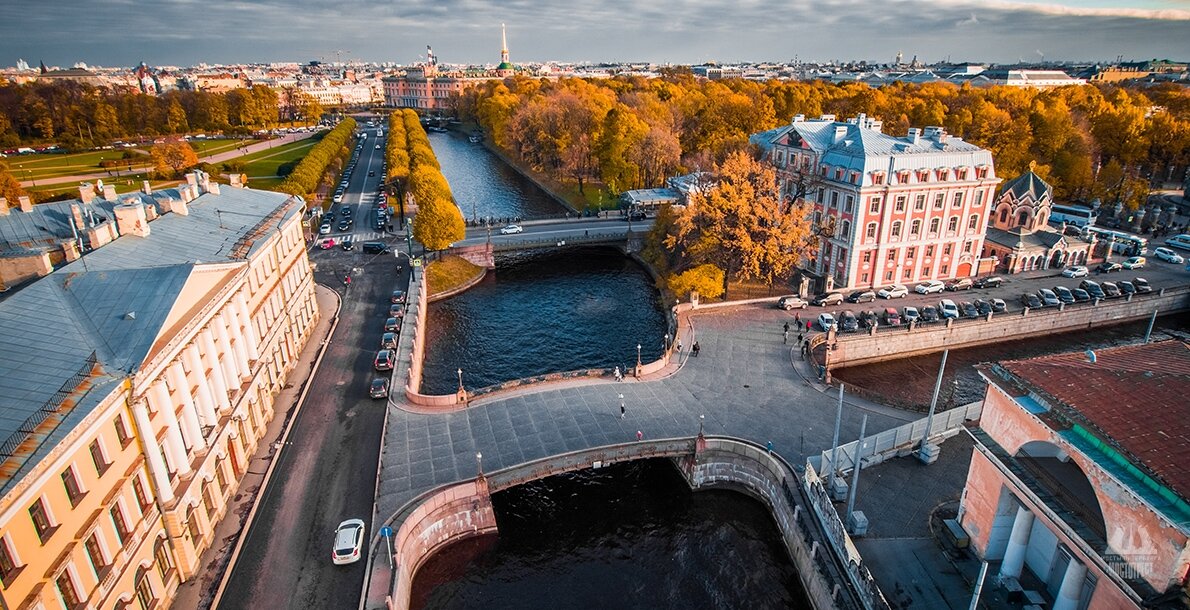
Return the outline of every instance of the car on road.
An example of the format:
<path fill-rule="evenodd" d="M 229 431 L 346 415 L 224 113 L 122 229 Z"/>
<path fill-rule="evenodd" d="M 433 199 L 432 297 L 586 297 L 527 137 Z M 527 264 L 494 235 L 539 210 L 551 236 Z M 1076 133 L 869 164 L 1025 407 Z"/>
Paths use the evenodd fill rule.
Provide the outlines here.
<path fill-rule="evenodd" d="M 807 307 L 808 303 L 800 297 L 795 295 L 788 295 L 782 297 L 777 300 L 776 307 L 787 311 L 794 309 L 804 309 Z"/>
<path fill-rule="evenodd" d="M 1063 303 L 1070 304 L 1076 301 L 1072 292 L 1069 288 L 1062 286 L 1055 286 L 1052 290 L 1055 295 L 1056 295 L 1057 299 Z"/>
<path fill-rule="evenodd" d="M 1134 284 L 1130 281 L 1121 281 L 1116 284 L 1124 297 L 1136 294 L 1136 288 Z"/>
<path fill-rule="evenodd" d="M 878 290 L 877 295 L 881 298 L 887 299 L 898 298 L 902 298 L 907 296 L 909 291 L 905 285 L 895 284 Z"/>
<path fill-rule="evenodd" d="M 937 322 L 939 318 L 939 313 L 937 308 L 931 305 L 927 305 L 920 310 L 920 323 L 928 323 Z"/>
<path fill-rule="evenodd" d="M 973 303 L 981 317 L 982 316 L 985 316 L 993 312 L 993 308 L 991 303 L 984 299 L 978 299 Z"/>
<path fill-rule="evenodd" d="M 969 278 L 959 278 L 946 285 L 946 290 L 951 291 L 967 290 L 973 287 L 973 281 Z"/>
<path fill-rule="evenodd" d="M 403 318 L 404 314 L 404 305 L 399 303 L 392 303 L 390 307 L 388 315 L 390 317 L 399 318 Z"/>
<path fill-rule="evenodd" d="M 996 276 L 984 276 L 986 277 L 977 278 L 973 283 L 973 287 L 978 289 L 991 288 L 996 288 L 1002 285 L 1004 281 L 1002 277 Z"/>
<path fill-rule="evenodd" d="M 1057 307 L 1061 302 L 1057 295 L 1054 291 L 1047 288 L 1042 288 L 1037 291 L 1038 297 L 1046 307 Z"/>
<path fill-rule="evenodd" d="M 333 227 L 329 222 L 325 222 L 320 225 L 319 231 L 319 235 L 326 235 L 330 233 Z"/>
<path fill-rule="evenodd" d="M 899 312 L 894 308 L 885 308 L 882 318 L 885 324 L 891 326 L 896 326 L 900 325 L 902 321 Z"/>
<path fill-rule="evenodd" d="M 1137 277 L 1132 280 L 1138 294 L 1147 294 L 1152 292 L 1152 288 L 1146 279 L 1141 277 Z"/>
<path fill-rule="evenodd" d="M 399 318 L 395 317 L 390 317 L 386 319 L 384 326 L 384 331 L 389 332 L 398 332 L 400 329 L 400 322 Z"/>
<path fill-rule="evenodd" d="M 523 232 L 523 228 L 519 225 L 514 224 L 510 224 L 501 228 L 500 233 L 504 235 L 518 234 Z"/>
<path fill-rule="evenodd" d="M 954 301 L 947 299 L 942 299 L 939 303 L 938 307 L 940 316 L 943 319 L 957 319 L 960 315 L 958 308 Z"/>
<path fill-rule="evenodd" d="M 919 321 L 921 316 L 920 313 L 916 307 L 908 306 L 903 309 L 902 316 L 903 319 L 906 324 L 914 323 Z"/>
<path fill-rule="evenodd" d="M 406 293 L 401 290 L 393 290 L 390 297 L 390 303 L 404 303 L 406 299 Z"/>
<path fill-rule="evenodd" d="M 1163 261 L 1176 264 L 1181 264 L 1185 262 L 1185 258 L 1168 247 L 1159 247 L 1154 250 L 1154 256 Z"/>
<path fill-rule="evenodd" d="M 1089 276 L 1089 269 L 1085 266 L 1074 266 L 1064 269 L 1061 275 L 1068 278 L 1077 278 Z"/>
<path fill-rule="evenodd" d="M 383 349 L 378 352 L 374 360 L 374 369 L 380 371 L 391 370 L 395 363 L 395 355 L 391 350 Z"/>
<path fill-rule="evenodd" d="M 335 239 L 331 238 L 328 238 L 321 241 L 319 245 L 320 249 L 326 250 L 333 248 L 336 243 Z"/>
<path fill-rule="evenodd" d="M 1090 295 L 1092 299 L 1104 299 L 1106 296 L 1101 286 L 1097 282 L 1087 279 L 1080 283 L 1079 288 L 1083 289 Z"/>
<path fill-rule="evenodd" d="M 353 240 L 349 237 L 345 237 L 340 243 L 342 249 L 346 251 L 350 251 L 354 249 L 354 244 Z"/>
<path fill-rule="evenodd" d="M 991 300 L 992 311 L 995 313 L 1002 313 L 1007 311 L 1007 304 L 1003 299 L 995 298 Z"/>
<path fill-rule="evenodd" d="M 960 303 L 959 307 L 963 317 L 966 318 L 979 318 L 979 313 L 977 307 L 971 302 L 964 301 Z"/>
<path fill-rule="evenodd" d="M 818 315 L 817 322 L 819 329 L 825 332 L 836 327 L 836 321 L 832 314 L 824 312 Z"/>
<path fill-rule="evenodd" d="M 1124 260 L 1121 264 L 1122 268 L 1131 270 L 1136 269 L 1143 268 L 1148 260 L 1142 256 L 1134 256 Z"/>
<path fill-rule="evenodd" d="M 862 313 L 859 318 L 860 326 L 865 329 L 870 328 L 878 324 L 878 317 L 875 311 L 869 310 Z"/>
<path fill-rule="evenodd" d="M 336 193 L 333 197 L 333 202 L 337 204 L 342 202 L 343 197 L 342 193 Z"/>
<path fill-rule="evenodd" d="M 842 303 L 844 299 L 842 293 L 834 292 L 817 295 L 811 302 L 812 305 L 817 306 L 827 306 L 838 305 Z"/>
<path fill-rule="evenodd" d="M 375 175 L 375 170 L 370 170 L 368 174 L 369 177 L 374 177 Z"/>
<path fill-rule="evenodd" d="M 362 249 L 364 253 L 369 253 L 382 254 L 388 252 L 388 247 L 384 242 L 376 241 L 370 241 L 362 243 Z"/>
<path fill-rule="evenodd" d="M 1100 286 L 1107 298 L 1113 298 L 1120 297 L 1122 294 L 1119 288 L 1115 283 L 1109 282 L 1103 282 Z"/>
<path fill-rule="evenodd" d="M 844 332 L 855 332 L 859 329 L 858 319 L 852 311 L 847 310 L 840 313 L 839 322 L 840 330 Z"/>
<path fill-rule="evenodd" d="M 336 565 L 344 565 L 359 561 L 361 557 L 361 551 L 366 527 L 364 521 L 360 519 L 351 519 L 341 522 L 335 531 L 332 555 L 332 562 Z"/>
<path fill-rule="evenodd" d="M 387 398 L 389 393 L 388 383 L 388 379 L 384 378 L 376 378 L 371 381 L 369 392 L 370 398 Z"/>
<path fill-rule="evenodd" d="M 939 280 L 928 280 L 917 285 L 914 290 L 919 294 L 927 294 L 941 293 L 945 288 L 945 283 Z"/>
<path fill-rule="evenodd" d="M 380 342 L 380 347 L 383 349 L 396 349 L 397 345 L 397 336 L 395 332 L 384 332 Z"/>
<path fill-rule="evenodd" d="M 1020 298 L 1022 305 L 1028 308 L 1033 309 L 1043 308 L 1044 304 L 1036 294 L 1032 293 L 1023 293 Z"/>
<path fill-rule="evenodd" d="M 1091 298 L 1090 294 L 1085 290 L 1081 288 L 1076 288 L 1071 290 L 1072 297 L 1075 303 L 1080 303 L 1089 302 Z"/>
<path fill-rule="evenodd" d="M 876 298 L 876 292 L 869 290 L 862 289 L 854 291 L 846 297 L 846 301 L 850 303 L 854 303 L 873 302 Z"/>
<path fill-rule="evenodd" d="M 1113 262 L 1105 261 L 1096 267 L 1096 273 L 1107 273 L 1121 271 L 1123 268 L 1121 264 Z"/>
<path fill-rule="evenodd" d="M 342 232 L 350 229 L 352 224 L 352 220 L 348 218 L 344 218 L 339 222 L 338 227 L 338 231 Z"/>

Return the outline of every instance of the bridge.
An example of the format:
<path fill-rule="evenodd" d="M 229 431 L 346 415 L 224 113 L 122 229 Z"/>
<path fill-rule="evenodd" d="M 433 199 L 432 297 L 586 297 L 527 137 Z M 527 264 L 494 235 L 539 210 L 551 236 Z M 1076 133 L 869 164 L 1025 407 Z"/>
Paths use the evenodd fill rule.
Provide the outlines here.
<path fill-rule="evenodd" d="M 653 224 L 652 220 L 629 222 L 619 219 L 585 218 L 529 221 L 518 225 L 523 232 L 512 234 L 500 233 L 502 226 L 472 227 L 467 230 L 467 236 L 453 245 L 447 252 L 461 257 L 477 265 L 490 269 L 495 268 L 495 257 L 496 253 L 534 250 L 598 246 L 615 247 L 626 254 L 638 252 L 643 247 L 644 239 Z"/>

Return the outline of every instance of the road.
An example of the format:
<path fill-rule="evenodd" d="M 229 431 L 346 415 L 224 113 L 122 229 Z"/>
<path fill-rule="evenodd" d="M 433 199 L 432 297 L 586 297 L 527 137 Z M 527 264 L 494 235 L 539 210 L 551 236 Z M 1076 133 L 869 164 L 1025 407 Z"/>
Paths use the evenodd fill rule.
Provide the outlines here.
<path fill-rule="evenodd" d="M 522 229 L 520 233 L 508 234 L 500 233 L 504 225 L 490 227 L 490 238 L 494 243 L 549 239 L 559 240 L 587 235 L 606 234 L 621 236 L 630 230 L 636 232 L 645 232 L 652 228 L 654 220 L 628 222 L 617 217 L 607 219 L 592 218 L 554 219 L 522 222 L 515 225 Z M 489 238 L 489 229 L 484 227 L 470 227 L 466 231 L 465 238 L 455 243 L 456 247 L 482 244 Z"/>
<path fill-rule="evenodd" d="M 408 286 L 409 264 L 391 254 L 364 254 L 359 247 L 349 252 L 338 248 L 311 251 L 317 282 L 336 287 L 344 297 L 340 319 L 322 363 L 311 384 L 312 389 L 294 423 L 287 446 L 281 449 L 272 484 L 262 492 L 260 505 L 219 607 L 223 610 L 269 608 L 354 608 L 363 590 L 364 562 L 343 566 L 333 566 L 330 557 L 334 529 L 343 519 L 358 518 L 371 522 L 380 441 L 385 412 L 385 401 L 370 399 L 367 387 L 375 374 L 372 367 L 393 288 Z M 372 205 L 382 176 L 383 154 L 373 148 L 377 140 L 373 128 L 354 171 L 344 203 L 363 219 Z M 348 286 L 342 281 L 347 274 L 353 279 Z"/>

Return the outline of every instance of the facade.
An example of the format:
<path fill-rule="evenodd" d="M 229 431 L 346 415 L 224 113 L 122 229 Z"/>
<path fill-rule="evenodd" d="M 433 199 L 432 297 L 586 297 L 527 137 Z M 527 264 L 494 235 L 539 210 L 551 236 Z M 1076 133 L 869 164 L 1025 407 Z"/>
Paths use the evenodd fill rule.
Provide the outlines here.
<path fill-rule="evenodd" d="M 503 23 L 501 61 L 493 71 L 441 71 L 431 48 L 427 45 L 427 62 L 409 68 L 404 75 L 382 78 L 385 105 L 392 107 L 410 108 L 429 111 L 450 111 L 454 109 L 455 100 L 467 89 L 483 82 L 510 77 L 515 73 L 515 66 L 510 62 Z"/>
<path fill-rule="evenodd" d="M 1100 610 L 1147 607 L 1184 608 L 1190 564 L 1190 441 L 1190 404 L 1184 397 L 1190 385 L 1190 345 L 1177 340 L 1104 349 L 1098 352 L 1070 353 L 980 366 L 980 373 L 988 382 L 980 421 L 971 430 L 976 442 L 958 517 L 977 555 L 990 563 L 988 578 L 1026 597 L 1042 597 L 1055 610 Z"/>
<path fill-rule="evenodd" d="M 1082 78 L 1075 78 L 1060 70 L 995 69 L 986 71 L 980 74 L 989 80 L 990 84 L 1024 88 L 1045 89 L 1074 85 L 1081 85 L 1086 84 L 1086 80 Z"/>
<path fill-rule="evenodd" d="M 998 182 L 990 152 L 946 133 L 942 127 L 912 128 L 904 139 L 881 133 L 881 122 L 863 116 L 844 122 L 836 121 L 832 114 L 806 122 L 799 116 L 789 125 L 751 136 L 751 141 L 761 147 L 767 160 L 776 167 L 785 198 L 803 198 L 813 204 L 813 223 L 820 240 L 816 253 L 802 266 L 806 274 L 819 279 L 815 291 L 847 287 L 868 287 L 970 276 L 978 274 L 988 214 Z"/>
<path fill-rule="evenodd" d="M 1047 223 L 1051 212 L 1053 188 L 1031 170 L 1015 179 L 1005 183 L 992 211 L 984 252 L 984 256 L 997 258 L 997 271 L 1010 274 L 1039 269 L 1061 268 L 1070 265 L 1087 264 L 1094 244 L 1066 234 L 1064 229 L 1054 229 Z"/>
<path fill-rule="evenodd" d="M 200 554 L 214 543 L 214 525 L 223 517 L 274 410 L 274 401 L 317 319 L 312 278 L 301 230 L 304 201 L 279 193 L 220 187 L 197 172 L 183 188 L 121 198 L 113 210 L 116 239 L 9 293 L 0 303 L 0 576 L 0 607 L 12 609 L 79 608 L 111 609 L 168 607 L 180 583 L 194 576 Z M 72 204 L 88 215 L 93 203 L 79 199 Z"/>

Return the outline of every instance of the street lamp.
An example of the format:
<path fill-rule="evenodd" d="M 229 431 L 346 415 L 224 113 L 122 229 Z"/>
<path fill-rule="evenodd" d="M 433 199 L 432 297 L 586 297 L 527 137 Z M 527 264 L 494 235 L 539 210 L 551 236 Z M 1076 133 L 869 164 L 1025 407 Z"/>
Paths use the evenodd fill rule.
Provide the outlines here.
<path fill-rule="evenodd" d="M 411 233 L 406 233 L 405 239 L 407 243 L 407 247 L 409 258 L 412 259 L 411 241 L 412 241 Z"/>
<path fill-rule="evenodd" d="M 700 414 L 699 419 L 699 432 L 698 436 L 703 436 L 704 431 L 704 427 L 705 415 Z"/>
<path fill-rule="evenodd" d="M 463 372 L 461 368 L 458 368 L 457 373 L 458 373 L 459 385 L 459 390 L 462 391 L 464 390 L 462 375 Z"/>
<path fill-rule="evenodd" d="M 477 465 L 477 469 L 480 476 L 482 476 L 483 472 L 482 467 L 482 453 L 477 451 L 476 455 Z"/>
<path fill-rule="evenodd" d="M 663 349 L 668 352 L 669 346 L 669 336 L 667 332 L 664 336 L 664 340 Z"/>
<path fill-rule="evenodd" d="M 641 352 L 642 346 L 638 343 L 636 347 L 638 352 L 637 367 L 638 370 L 637 373 L 639 377 L 639 370 L 641 366 Z"/>

